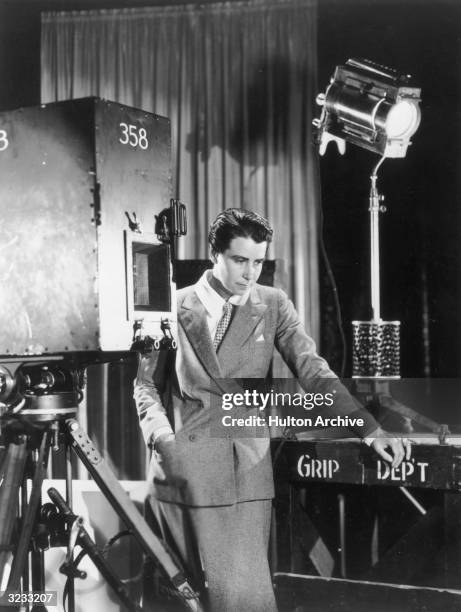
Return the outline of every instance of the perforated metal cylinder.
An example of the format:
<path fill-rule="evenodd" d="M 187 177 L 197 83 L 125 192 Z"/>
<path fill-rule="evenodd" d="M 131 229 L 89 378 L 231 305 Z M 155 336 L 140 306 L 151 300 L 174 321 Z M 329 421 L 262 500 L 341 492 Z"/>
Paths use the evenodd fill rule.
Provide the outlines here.
<path fill-rule="evenodd" d="M 353 370 L 352 374 L 354 378 L 373 377 L 400 378 L 400 321 L 352 321 L 353 335 Z"/>

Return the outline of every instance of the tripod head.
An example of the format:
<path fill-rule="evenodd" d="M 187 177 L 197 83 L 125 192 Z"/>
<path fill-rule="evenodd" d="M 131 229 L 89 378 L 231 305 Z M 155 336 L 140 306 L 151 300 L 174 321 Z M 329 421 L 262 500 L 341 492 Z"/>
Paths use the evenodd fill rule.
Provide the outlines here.
<path fill-rule="evenodd" d="M 77 368 L 62 359 L 46 360 L 40 359 L 21 362 L 17 361 L 0 362 L 0 423 L 2 431 L 11 427 L 15 430 L 39 427 L 46 424 L 74 417 L 83 396 L 83 389 L 85 382 L 83 368 Z"/>
<path fill-rule="evenodd" d="M 138 358 L 135 350 L 110 352 L 91 351 L 30 356 L 0 356 L 0 430 L 14 423 L 31 423 L 36 425 L 69 419 L 75 417 L 79 404 L 83 398 L 83 392 L 86 382 L 86 367 L 99 363 L 127 361 Z"/>

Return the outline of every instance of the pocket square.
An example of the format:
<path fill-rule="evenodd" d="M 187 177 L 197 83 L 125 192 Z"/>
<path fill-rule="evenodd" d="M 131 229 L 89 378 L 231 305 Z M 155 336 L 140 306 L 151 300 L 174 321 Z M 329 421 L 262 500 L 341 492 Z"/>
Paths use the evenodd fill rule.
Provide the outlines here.
<path fill-rule="evenodd" d="M 256 342 L 264 342 L 265 338 L 264 340 L 264 336 L 265 335 L 261 334 L 257 337 Z"/>

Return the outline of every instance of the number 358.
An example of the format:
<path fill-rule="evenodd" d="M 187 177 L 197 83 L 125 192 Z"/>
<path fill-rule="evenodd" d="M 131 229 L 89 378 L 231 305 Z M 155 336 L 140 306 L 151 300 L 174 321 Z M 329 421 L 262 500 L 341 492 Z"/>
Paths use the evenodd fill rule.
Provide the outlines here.
<path fill-rule="evenodd" d="M 142 150 L 146 150 L 148 148 L 149 144 L 145 128 L 139 128 L 135 125 L 123 123 L 120 123 L 121 135 L 119 139 L 120 143 L 125 145 L 127 144 L 133 147 L 139 146 Z"/>

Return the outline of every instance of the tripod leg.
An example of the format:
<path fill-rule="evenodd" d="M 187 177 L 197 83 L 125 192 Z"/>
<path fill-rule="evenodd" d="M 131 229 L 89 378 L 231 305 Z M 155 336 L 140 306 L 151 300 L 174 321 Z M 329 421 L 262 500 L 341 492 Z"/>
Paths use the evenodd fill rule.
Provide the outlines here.
<path fill-rule="evenodd" d="M 67 503 L 71 508 L 73 504 L 72 497 L 72 468 L 70 447 L 66 444 L 65 447 L 66 473 L 66 499 Z M 75 612 L 75 585 L 73 576 L 69 576 L 67 585 L 68 585 L 67 597 L 68 603 L 68 612 Z M 72 560 L 73 551 L 68 548 L 68 557 Z"/>
<path fill-rule="evenodd" d="M 102 554 L 83 526 L 79 526 L 79 532 L 77 542 L 88 555 L 107 582 L 114 590 L 127 609 L 135 612 L 139 612 L 143 609 L 134 602 L 133 602 L 128 591 L 120 579 L 115 575 Z M 52 501 L 66 518 L 68 522 L 74 522 L 77 518 L 56 489 L 50 488 L 48 493 Z"/>
<path fill-rule="evenodd" d="M 18 543 L 8 584 L 9 591 L 19 591 L 20 584 L 23 568 L 26 562 L 29 546 L 38 509 L 40 504 L 41 494 L 41 489 L 45 474 L 45 467 L 50 445 L 49 440 L 49 432 L 45 431 L 43 434 L 32 483 L 32 488 L 26 512 L 23 521 L 21 534 Z"/>
<path fill-rule="evenodd" d="M 202 609 L 196 594 L 185 577 L 182 571 L 174 561 L 165 544 L 155 536 L 134 504 L 127 495 L 101 455 L 96 449 L 93 443 L 86 433 L 79 425 L 76 420 L 69 420 L 67 424 L 70 441 L 74 450 L 118 515 L 135 537 L 147 555 L 161 566 L 163 570 L 175 588 L 178 595 L 189 610 L 197 612 Z"/>
<path fill-rule="evenodd" d="M 23 592 L 29 592 L 30 588 L 30 584 L 29 567 L 27 563 L 25 563 L 23 568 L 22 583 Z M 23 513 L 27 507 L 28 499 L 27 480 L 23 479 L 21 490 L 21 507 Z"/>
<path fill-rule="evenodd" d="M 0 591 L 5 590 L 7 582 L 9 578 L 9 562 L 12 556 L 12 535 L 17 512 L 19 490 L 22 482 L 25 464 L 27 456 L 27 440 L 26 436 L 20 436 L 18 444 L 14 443 L 9 443 L 6 455 L 2 464 L 2 471 L 1 475 L 2 481 L 0 488 Z"/>

